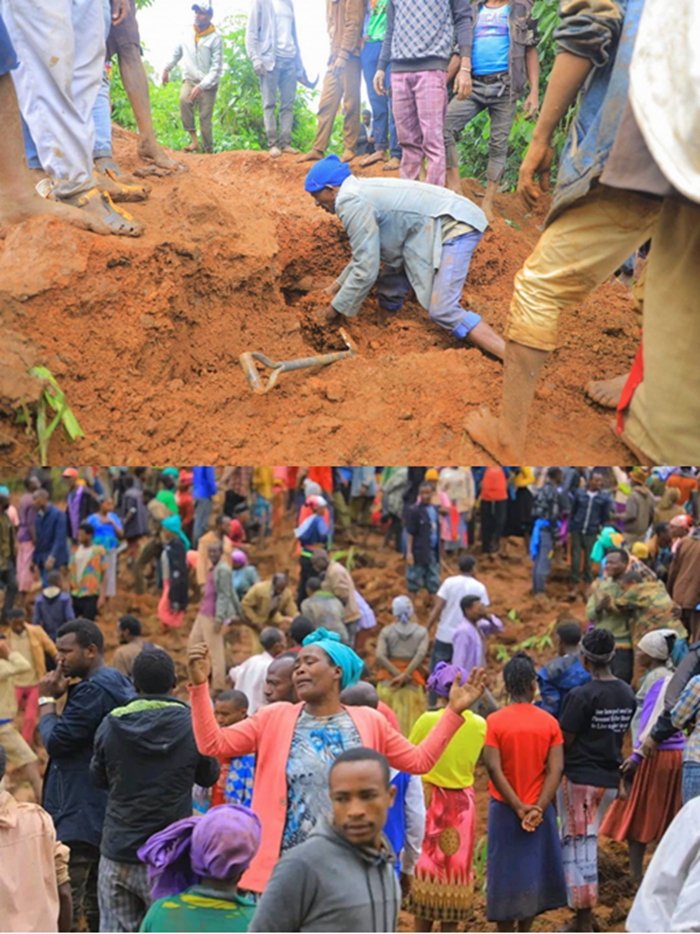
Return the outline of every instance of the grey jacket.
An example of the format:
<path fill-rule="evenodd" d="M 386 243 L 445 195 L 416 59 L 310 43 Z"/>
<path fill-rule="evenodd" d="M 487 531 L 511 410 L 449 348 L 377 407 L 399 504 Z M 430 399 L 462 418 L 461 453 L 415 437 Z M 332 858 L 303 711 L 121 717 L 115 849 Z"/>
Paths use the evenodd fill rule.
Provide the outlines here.
<path fill-rule="evenodd" d="M 384 839 L 385 855 L 353 846 L 326 821 L 320 823 L 305 842 L 287 852 L 276 865 L 271 878 L 260 900 L 257 911 L 249 928 L 251 932 L 396 932 L 400 900 L 400 893 L 395 867 L 395 858 L 388 840 Z"/>

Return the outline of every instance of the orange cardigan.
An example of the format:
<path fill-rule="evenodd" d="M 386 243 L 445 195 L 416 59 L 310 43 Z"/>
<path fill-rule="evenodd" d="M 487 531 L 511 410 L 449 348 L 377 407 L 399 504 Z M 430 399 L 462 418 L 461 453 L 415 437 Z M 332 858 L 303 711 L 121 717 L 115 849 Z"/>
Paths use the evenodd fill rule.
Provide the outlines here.
<path fill-rule="evenodd" d="M 195 737 L 200 753 L 211 756 L 239 756 L 255 753 L 256 761 L 252 806 L 262 821 L 262 837 L 260 850 L 241 880 L 241 887 L 258 893 L 263 891 L 279 858 L 287 810 L 287 791 L 286 766 L 296 723 L 304 704 L 278 703 L 262 707 L 252 716 L 233 726 L 222 728 L 217 725 L 209 696 L 208 684 L 189 687 Z M 448 708 L 437 725 L 420 745 L 415 746 L 391 726 L 381 713 L 369 707 L 349 707 L 345 710 L 352 718 L 363 744 L 384 754 L 394 769 L 414 774 L 424 774 L 432 768 L 445 750 L 454 733 L 463 725 L 463 718 Z"/>

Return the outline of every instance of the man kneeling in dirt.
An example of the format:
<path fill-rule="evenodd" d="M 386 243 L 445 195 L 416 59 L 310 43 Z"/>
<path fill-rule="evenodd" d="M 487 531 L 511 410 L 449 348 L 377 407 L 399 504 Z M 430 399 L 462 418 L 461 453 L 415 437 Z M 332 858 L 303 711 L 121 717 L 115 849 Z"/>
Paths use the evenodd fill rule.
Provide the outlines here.
<path fill-rule="evenodd" d="M 350 239 L 353 256 L 351 261 L 328 291 L 335 298 L 323 314 L 323 324 L 333 323 L 340 316 L 355 317 L 376 281 L 380 323 L 385 324 L 389 313 L 401 310 L 408 293 L 412 290 L 433 321 L 459 339 L 467 338 L 478 347 L 503 360 L 505 342 L 475 312 L 465 310 L 460 302 L 473 251 L 481 240 L 487 221 L 483 211 L 466 198 L 445 189 L 415 181 L 394 179 L 355 178 L 337 156 L 331 155 L 315 164 L 307 175 L 305 187 L 320 207 L 339 217 Z"/>

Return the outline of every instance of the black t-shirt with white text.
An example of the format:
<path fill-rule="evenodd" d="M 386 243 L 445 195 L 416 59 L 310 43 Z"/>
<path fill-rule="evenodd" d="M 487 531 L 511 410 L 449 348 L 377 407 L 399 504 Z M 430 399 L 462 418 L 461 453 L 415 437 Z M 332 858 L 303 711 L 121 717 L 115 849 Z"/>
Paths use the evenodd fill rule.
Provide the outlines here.
<path fill-rule="evenodd" d="M 619 785 L 620 775 L 619 768 L 623 760 L 622 751 L 624 736 L 629 728 L 637 704 L 634 692 L 626 683 L 618 679 L 603 681 L 595 679 L 571 690 L 565 699 L 560 719 L 562 732 L 574 734 L 576 738 L 571 746 L 566 747 L 564 773 L 572 783 L 599 787 L 614 788 Z"/>

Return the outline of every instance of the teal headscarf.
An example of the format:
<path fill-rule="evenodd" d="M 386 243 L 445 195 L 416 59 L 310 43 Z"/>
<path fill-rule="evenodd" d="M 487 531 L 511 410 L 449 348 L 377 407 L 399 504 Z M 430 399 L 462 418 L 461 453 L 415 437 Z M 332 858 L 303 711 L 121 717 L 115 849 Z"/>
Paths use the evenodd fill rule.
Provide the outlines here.
<path fill-rule="evenodd" d="M 356 684 L 360 679 L 364 664 L 361 658 L 348 646 L 342 643 L 340 635 L 321 627 L 306 637 L 303 641 L 303 646 L 316 645 L 328 655 L 333 663 L 342 669 L 341 690 Z"/>
<path fill-rule="evenodd" d="M 616 528 L 609 526 L 605 526 L 602 530 L 593 546 L 591 553 L 591 560 L 595 563 L 601 563 L 607 552 L 616 548 L 624 547 L 624 536 Z"/>
<path fill-rule="evenodd" d="M 164 519 L 161 524 L 163 528 L 170 532 L 178 535 L 182 540 L 186 549 L 190 550 L 190 541 L 189 539 L 182 530 L 180 516 L 178 515 L 173 515 Z"/>
<path fill-rule="evenodd" d="M 178 480 L 180 472 L 178 468 L 174 467 L 167 467 L 162 470 L 162 476 L 168 476 Z"/>

